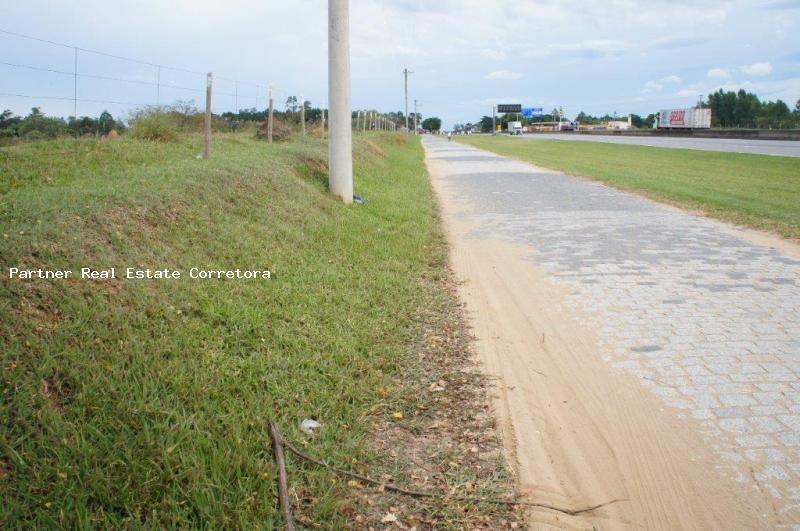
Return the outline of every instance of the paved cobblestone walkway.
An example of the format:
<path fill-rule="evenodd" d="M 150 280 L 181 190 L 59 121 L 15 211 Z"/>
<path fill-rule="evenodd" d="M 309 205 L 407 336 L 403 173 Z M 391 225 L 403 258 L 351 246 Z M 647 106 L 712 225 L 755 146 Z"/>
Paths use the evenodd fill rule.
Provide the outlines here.
<path fill-rule="evenodd" d="M 481 221 L 473 236 L 498 238 L 529 244 L 534 262 L 571 291 L 564 305 L 588 317 L 605 343 L 602 355 L 612 367 L 629 372 L 682 415 L 699 420 L 707 440 L 720 456 L 720 467 L 735 474 L 744 485 L 767 492 L 784 511 L 800 508 L 800 261 L 777 250 L 748 242 L 717 222 L 689 214 L 596 183 L 516 162 L 456 143 L 428 143 L 429 154 L 459 168 L 454 180 L 463 199 L 473 206 L 468 217 Z"/>

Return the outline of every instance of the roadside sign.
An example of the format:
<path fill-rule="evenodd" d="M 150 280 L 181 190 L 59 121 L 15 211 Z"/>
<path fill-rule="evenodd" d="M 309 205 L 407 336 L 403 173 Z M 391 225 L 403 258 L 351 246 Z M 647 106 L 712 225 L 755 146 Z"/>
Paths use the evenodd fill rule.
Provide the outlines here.
<path fill-rule="evenodd" d="M 497 104 L 497 113 L 517 113 L 522 112 L 521 104 Z"/>
<path fill-rule="evenodd" d="M 541 116 L 544 114 L 542 108 L 525 108 L 523 109 L 522 110 L 522 116 L 526 118 L 532 118 L 535 116 Z"/>

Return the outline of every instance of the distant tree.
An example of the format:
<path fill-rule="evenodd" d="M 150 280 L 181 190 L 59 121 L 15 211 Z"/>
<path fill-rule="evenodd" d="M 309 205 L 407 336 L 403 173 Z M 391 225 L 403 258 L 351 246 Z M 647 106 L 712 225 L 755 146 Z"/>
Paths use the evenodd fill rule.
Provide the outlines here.
<path fill-rule="evenodd" d="M 576 116 L 575 120 L 581 124 L 591 125 L 598 124 L 602 122 L 601 118 L 596 117 L 585 113 L 582 111 Z"/>
<path fill-rule="evenodd" d="M 105 109 L 101 114 L 97 121 L 97 132 L 100 134 L 105 135 L 109 133 L 110 131 L 116 127 L 116 122 L 112 115 Z"/>
<path fill-rule="evenodd" d="M 68 117 L 67 126 L 72 133 L 80 136 L 89 135 L 96 135 L 98 127 L 97 120 L 87 116 L 77 117 Z"/>
<path fill-rule="evenodd" d="M 719 90 L 707 96 L 707 107 L 711 109 L 712 119 L 712 125 L 716 127 L 755 127 L 761 104 L 755 94 L 748 93 L 742 89 L 737 92 Z"/>
<path fill-rule="evenodd" d="M 638 128 L 644 128 L 645 126 L 645 120 L 640 116 L 636 114 L 631 114 L 631 123 L 633 127 Z"/>
<path fill-rule="evenodd" d="M 19 136 L 33 138 L 54 138 L 67 132 L 67 124 L 62 118 L 54 118 L 45 116 L 38 107 L 33 107 L 29 115 L 22 119 L 17 130 Z"/>
<path fill-rule="evenodd" d="M 303 103 L 305 110 L 305 117 L 307 122 L 313 122 L 321 120 L 322 109 L 312 107 L 312 102 L 306 99 Z"/>
<path fill-rule="evenodd" d="M 760 127 L 775 127 L 779 128 L 791 126 L 791 111 L 786 103 L 779 99 L 774 102 L 767 102 L 762 105 L 758 122 Z"/>
<path fill-rule="evenodd" d="M 479 122 L 482 133 L 492 133 L 493 120 L 491 116 L 483 116 Z"/>
<path fill-rule="evenodd" d="M 10 110 L 4 110 L 0 115 L 0 130 L 11 131 L 10 136 L 16 136 L 16 130 L 22 118 L 16 115 Z"/>
<path fill-rule="evenodd" d="M 793 113 L 786 103 L 781 100 L 761 102 L 755 94 L 740 90 L 736 92 L 720 90 L 708 95 L 702 106 L 712 109 L 712 126 L 728 128 L 738 127 L 779 128 L 797 127 L 800 123 L 800 110 L 798 110 L 799 100 Z"/>
<path fill-rule="evenodd" d="M 421 126 L 423 129 L 434 132 L 438 132 L 441 128 L 441 119 L 435 117 L 431 117 L 422 121 Z"/>
<path fill-rule="evenodd" d="M 422 122 L 423 120 L 422 115 L 423 114 L 419 113 L 410 112 L 408 116 L 409 116 L 409 127 L 412 131 L 413 130 L 415 117 L 416 115 L 417 122 L 420 127 L 422 126 Z"/>
<path fill-rule="evenodd" d="M 296 96 L 289 96 L 286 101 L 286 111 L 294 113 L 298 111 L 299 107 L 298 105 L 298 101 Z"/>

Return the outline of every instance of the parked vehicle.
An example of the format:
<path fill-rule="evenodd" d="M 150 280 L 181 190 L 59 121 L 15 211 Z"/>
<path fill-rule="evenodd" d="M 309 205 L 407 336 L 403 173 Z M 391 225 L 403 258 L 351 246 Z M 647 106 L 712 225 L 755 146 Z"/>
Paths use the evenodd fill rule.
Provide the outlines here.
<path fill-rule="evenodd" d="M 657 113 L 653 128 L 662 129 L 701 129 L 710 128 L 711 124 L 711 109 L 707 108 L 686 108 L 684 109 L 672 109 L 662 110 Z"/>
<path fill-rule="evenodd" d="M 511 135 L 521 135 L 523 131 L 522 123 L 519 121 L 507 122 L 508 133 Z"/>

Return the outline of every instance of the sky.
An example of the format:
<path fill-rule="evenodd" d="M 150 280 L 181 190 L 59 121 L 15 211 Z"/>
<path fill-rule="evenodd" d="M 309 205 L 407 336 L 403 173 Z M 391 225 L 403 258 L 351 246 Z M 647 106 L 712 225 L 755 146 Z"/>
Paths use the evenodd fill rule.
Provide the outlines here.
<path fill-rule="evenodd" d="M 800 97 L 800 0 L 350 0 L 351 47 L 353 107 L 392 111 L 403 110 L 403 68 L 409 68 L 409 110 L 416 98 L 422 117 L 439 116 L 446 128 L 491 114 L 494 103 L 520 103 L 525 107 L 563 108 L 568 117 L 582 111 L 592 114 L 648 114 L 664 108 L 691 106 L 702 96 L 718 89 L 752 91 L 764 100 L 784 99 L 791 108 Z M 81 48 L 78 54 L 78 115 L 96 115 L 104 109 L 124 118 L 134 106 L 188 100 L 204 105 L 205 72 L 214 72 L 214 112 L 266 105 L 268 87 L 272 85 L 277 108 L 283 109 L 288 95 L 302 96 L 316 106 L 327 105 L 327 2 L 323 0 L 136 0 L 26 1 L 1 0 L 0 29 Z M 52 115 L 72 115 L 74 49 L 0 33 L 0 108 L 26 114 L 33 105 Z M 89 52 L 84 49 L 142 61 L 145 65 Z M 22 66 L 59 71 L 45 72 Z"/>

